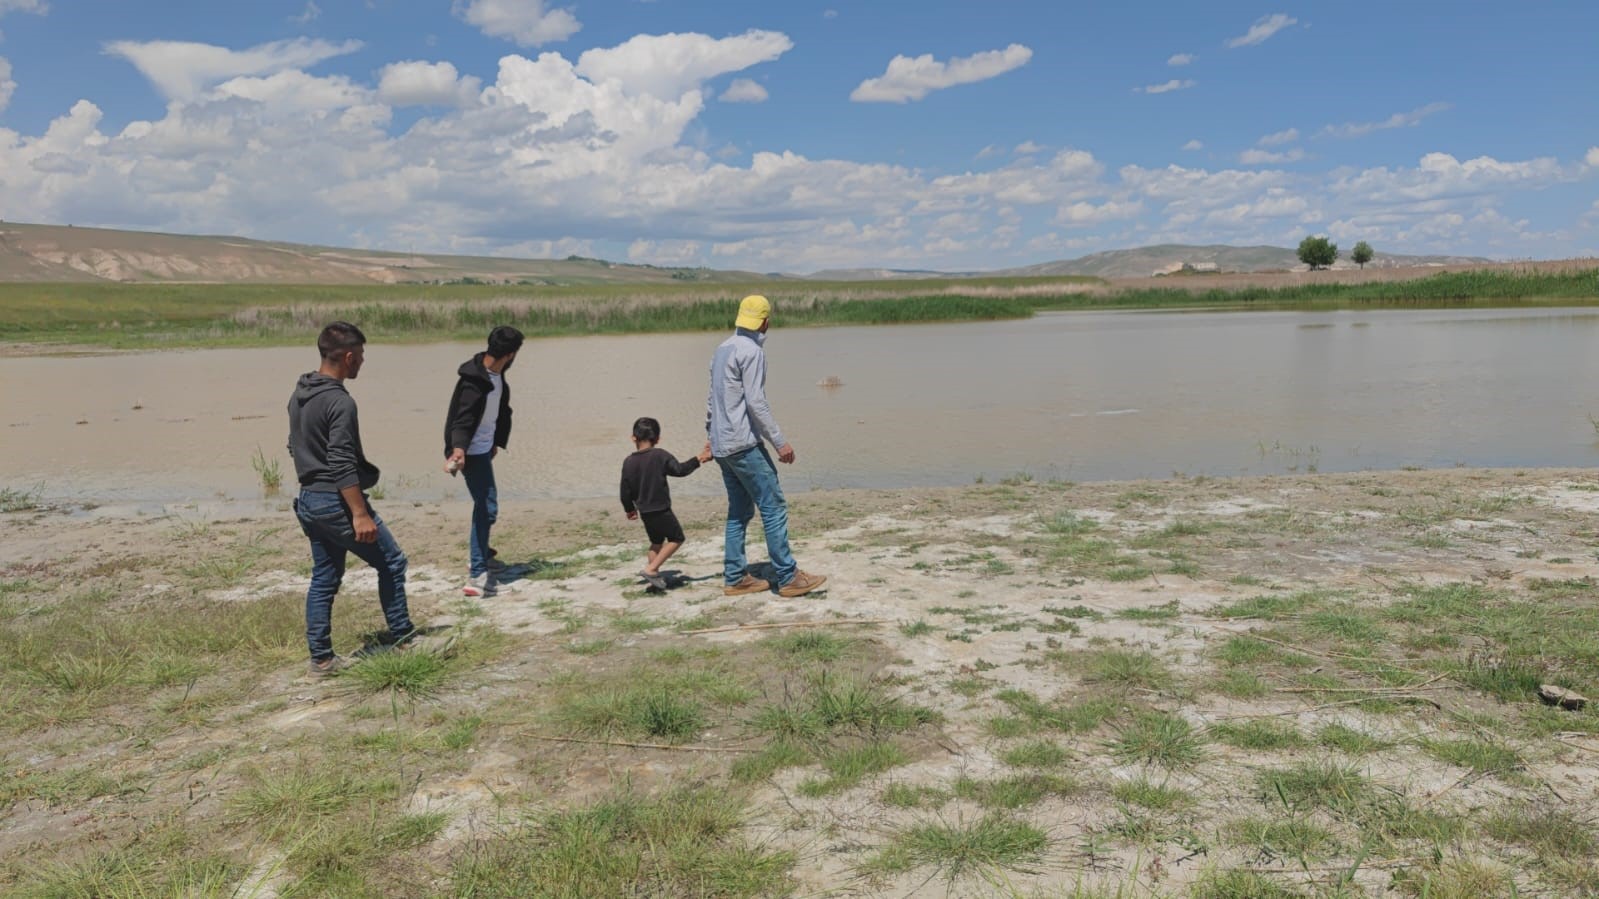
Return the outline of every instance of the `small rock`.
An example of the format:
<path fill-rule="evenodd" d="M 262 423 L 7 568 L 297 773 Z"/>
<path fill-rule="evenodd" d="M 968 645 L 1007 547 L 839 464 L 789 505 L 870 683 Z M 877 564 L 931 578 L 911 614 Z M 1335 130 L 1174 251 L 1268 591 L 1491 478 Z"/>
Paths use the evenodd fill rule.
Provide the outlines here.
<path fill-rule="evenodd" d="M 1577 711 L 1582 709 L 1586 706 L 1588 699 L 1570 690 L 1557 686 L 1545 684 L 1540 686 L 1538 693 L 1541 700 L 1547 704 L 1554 705 L 1567 710 Z"/>

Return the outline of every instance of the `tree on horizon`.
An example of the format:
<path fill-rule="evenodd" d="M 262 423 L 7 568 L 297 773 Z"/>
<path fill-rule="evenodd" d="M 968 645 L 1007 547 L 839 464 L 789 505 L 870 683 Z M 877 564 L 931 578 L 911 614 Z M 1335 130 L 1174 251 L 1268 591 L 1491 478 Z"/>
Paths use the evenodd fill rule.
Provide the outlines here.
<path fill-rule="evenodd" d="M 1301 262 L 1309 266 L 1312 271 L 1329 267 L 1335 262 L 1338 256 L 1338 247 L 1325 236 L 1308 236 L 1300 242 L 1297 252 L 1298 257 Z"/>

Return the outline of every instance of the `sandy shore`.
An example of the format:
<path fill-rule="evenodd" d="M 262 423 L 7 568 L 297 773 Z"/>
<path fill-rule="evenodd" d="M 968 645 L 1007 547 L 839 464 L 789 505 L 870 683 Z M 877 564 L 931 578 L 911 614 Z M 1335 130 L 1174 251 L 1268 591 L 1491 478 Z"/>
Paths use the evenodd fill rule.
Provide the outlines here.
<path fill-rule="evenodd" d="M 690 533 L 670 592 L 646 592 L 637 578 L 643 532 L 606 502 L 532 503 L 503 507 L 495 541 L 514 573 L 497 598 L 462 600 L 466 505 L 377 503 L 410 558 L 411 605 L 443 667 L 431 689 L 393 692 L 353 678 L 306 679 L 299 612 L 309 565 L 288 509 L 226 520 L 171 517 L 81 518 L 46 508 L 0 515 L 0 759 L 12 782 L 0 791 L 0 890 L 33 895 L 123 858 L 120 885 L 170 887 L 178 861 L 215 859 L 217 881 L 253 896 L 354 887 L 346 895 L 460 895 L 468 858 L 489 858 L 508 841 L 549 839 L 539 817 L 588 806 L 625 787 L 646 797 L 691 787 L 739 798 L 741 824 L 718 840 L 781 860 L 778 878 L 734 895 L 1049 896 L 1115 883 L 1132 895 L 1321 895 L 1348 872 L 1350 895 L 1467 886 L 1441 895 L 1582 895 L 1599 884 L 1593 821 L 1599 806 L 1599 714 L 1550 710 L 1516 685 L 1543 677 L 1590 692 L 1599 684 L 1597 477 L 1589 471 L 1453 470 L 1085 484 L 1020 481 L 941 490 L 816 492 L 794 497 L 795 550 L 803 568 L 830 577 L 826 592 L 799 600 L 721 596 L 719 504 L 691 497 L 677 509 Z M 828 677 L 847 679 L 891 706 L 926 710 L 813 733 L 793 757 L 776 758 L 771 710 L 807 700 Z M 397 855 L 329 877 L 294 839 L 312 825 L 355 834 L 392 815 L 429 823 Z M 598 719 L 589 703 L 659 680 L 699 704 L 690 729 L 637 730 L 623 714 Z M 293 828 L 262 798 L 285 772 L 337 769 L 357 801 L 297 806 Z M 379 623 L 371 572 L 352 567 L 340 598 L 334 638 L 345 653 Z M 1017 840 L 979 851 L 928 836 L 969 836 L 1003 824 Z M 160 844 L 164 867 L 126 861 Z M 1293 892 L 1204 892 L 1269 883 Z M 849 767 L 864 746 L 879 751 L 879 763 Z M 197 633 L 166 646 L 162 628 Z"/>

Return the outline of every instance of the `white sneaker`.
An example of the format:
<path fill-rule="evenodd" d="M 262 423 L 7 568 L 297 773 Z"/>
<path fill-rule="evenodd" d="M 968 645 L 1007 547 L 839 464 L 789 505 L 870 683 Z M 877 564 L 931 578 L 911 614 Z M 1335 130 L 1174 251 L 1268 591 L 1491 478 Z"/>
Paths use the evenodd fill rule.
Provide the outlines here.
<path fill-rule="evenodd" d="M 497 595 L 497 586 L 491 573 L 487 573 L 474 577 L 470 577 L 467 583 L 463 588 L 463 595 L 470 597 L 488 597 Z"/>

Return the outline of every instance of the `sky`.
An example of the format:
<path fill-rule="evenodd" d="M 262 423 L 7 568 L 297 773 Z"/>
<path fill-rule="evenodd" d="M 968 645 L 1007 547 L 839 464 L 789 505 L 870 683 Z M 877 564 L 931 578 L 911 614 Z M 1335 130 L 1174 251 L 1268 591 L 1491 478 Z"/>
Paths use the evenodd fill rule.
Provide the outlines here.
<path fill-rule="evenodd" d="M 0 0 L 0 218 L 14 221 L 230 235 L 340 246 L 534 257 L 595 256 L 620 261 L 776 272 L 866 267 L 957 271 L 1004 268 L 1158 243 L 1294 246 L 1307 234 L 1329 234 L 1342 248 L 1364 239 L 1380 252 L 1476 255 L 1505 259 L 1599 256 L 1599 4 L 1588 0 L 1365 0 L 1305 6 L 1274 0 L 1076 2 L 637 0 Z"/>

